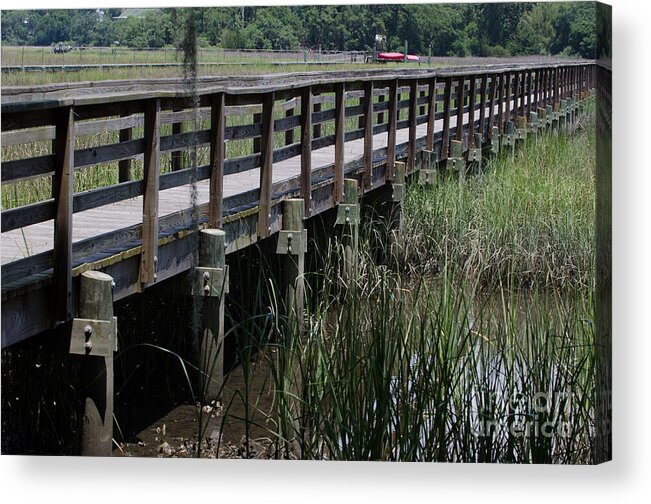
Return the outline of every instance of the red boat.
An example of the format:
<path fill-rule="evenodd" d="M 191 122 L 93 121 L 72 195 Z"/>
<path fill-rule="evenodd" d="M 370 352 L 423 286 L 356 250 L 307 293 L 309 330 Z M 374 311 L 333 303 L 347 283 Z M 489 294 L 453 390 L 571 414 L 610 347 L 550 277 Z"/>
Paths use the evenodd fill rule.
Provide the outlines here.
<path fill-rule="evenodd" d="M 404 54 L 396 52 L 384 52 L 377 55 L 377 61 L 404 61 Z M 407 57 L 407 61 L 419 61 L 419 57 L 414 55 L 409 55 L 408 53 Z"/>

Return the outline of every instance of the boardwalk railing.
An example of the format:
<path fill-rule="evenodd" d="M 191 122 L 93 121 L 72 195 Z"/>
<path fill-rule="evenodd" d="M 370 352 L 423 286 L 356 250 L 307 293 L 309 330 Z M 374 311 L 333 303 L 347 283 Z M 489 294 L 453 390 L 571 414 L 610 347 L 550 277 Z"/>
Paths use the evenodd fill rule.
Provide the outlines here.
<path fill-rule="evenodd" d="M 76 85 L 9 91 L 2 96 L 2 191 L 11 191 L 36 178 L 50 185 L 48 193 L 32 203 L 4 209 L 1 216 L 3 239 L 2 290 L 2 347 L 75 317 L 75 278 L 87 269 L 109 269 L 120 263 L 121 271 L 113 270 L 116 300 L 190 268 L 187 236 L 197 225 L 225 229 L 228 253 L 279 231 L 281 223 L 281 201 L 292 196 L 305 199 L 305 217 L 318 214 L 342 202 L 344 177 L 358 176 L 362 195 L 391 181 L 396 158 L 406 159 L 408 175 L 419 169 L 417 159 L 423 149 L 437 151 L 440 160 L 447 159 L 450 140 L 464 141 L 464 148 L 473 147 L 478 133 L 482 143 L 491 142 L 494 129 L 503 134 L 511 121 L 528 120 L 540 109 L 558 110 L 562 100 L 577 99 L 594 87 L 594 63 L 574 62 L 560 65 L 476 67 L 430 71 L 315 73 L 261 77 L 240 82 L 201 80 L 194 89 L 178 79 L 144 83 L 99 83 L 96 88 Z M 142 199 L 140 222 L 73 241 L 73 222 L 76 214 L 134 199 Z M 196 215 L 188 204 L 174 213 L 159 214 L 160 192 L 204 181 L 209 184 L 209 198 Z M 52 220 L 52 246 L 22 259 L 5 254 L 10 235 Z M 83 173 L 103 165 L 111 175 L 103 186 L 74 190 Z M 255 186 L 225 196 L 225 176 L 256 177 Z M 274 182 L 274 166 L 295 158 L 298 174 Z M 363 154 L 357 159 L 345 163 L 345 144 L 363 138 Z M 313 167 L 313 155 L 328 146 L 335 146 L 331 162 Z M 374 136 L 387 133 L 386 147 L 374 148 Z M 407 141 L 399 142 L 400 130 L 408 131 Z M 418 125 L 427 124 L 424 134 L 418 135 Z"/>

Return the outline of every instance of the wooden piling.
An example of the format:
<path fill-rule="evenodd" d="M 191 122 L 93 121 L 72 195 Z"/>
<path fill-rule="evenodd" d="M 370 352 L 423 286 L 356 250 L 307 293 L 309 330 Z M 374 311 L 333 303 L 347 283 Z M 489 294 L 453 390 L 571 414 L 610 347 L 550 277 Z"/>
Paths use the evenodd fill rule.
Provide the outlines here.
<path fill-rule="evenodd" d="M 344 198 L 338 208 L 337 225 L 341 226 L 342 257 L 340 274 L 345 286 L 348 287 L 350 283 L 356 276 L 356 266 L 357 268 L 356 253 L 358 242 L 359 215 L 358 192 L 358 183 L 356 179 L 344 179 Z"/>
<path fill-rule="evenodd" d="M 391 185 L 391 200 L 388 206 L 388 223 L 387 223 L 389 251 L 389 260 L 394 261 L 399 264 L 401 256 L 400 251 L 400 237 L 403 226 L 403 210 L 402 203 L 404 199 L 405 192 L 406 170 L 406 163 L 402 162 L 395 162 L 394 179 Z"/>
<path fill-rule="evenodd" d="M 106 355 L 93 355 L 93 344 L 99 335 L 93 333 L 90 325 L 85 325 L 87 355 L 79 356 L 82 360 L 80 374 L 83 391 L 83 410 L 80 447 L 82 456 L 110 456 L 112 451 L 114 395 L 113 351 L 109 349 Z M 85 271 L 80 277 L 79 304 L 79 317 L 113 325 L 113 296 L 112 291 L 113 277 L 98 271 Z"/>
<path fill-rule="evenodd" d="M 449 156 L 446 163 L 446 169 L 451 170 L 457 172 L 461 176 L 465 176 L 465 160 L 463 156 L 463 143 L 458 140 L 450 140 Z"/>
<path fill-rule="evenodd" d="M 202 317 L 202 334 L 200 348 L 199 364 L 201 375 L 201 400 L 203 404 L 209 404 L 222 399 L 224 359 L 223 355 L 224 335 L 224 298 L 228 288 L 225 261 L 225 231 L 217 229 L 202 229 L 200 233 L 199 264 L 194 281 L 198 284 L 194 294 L 199 295 L 203 294 Z M 222 269 L 221 277 L 216 269 Z"/>
<path fill-rule="evenodd" d="M 131 159 L 123 159 L 118 162 L 118 170 L 119 174 L 118 178 L 119 182 L 126 182 L 131 180 L 130 167 L 131 169 Z M 119 143 L 126 142 L 132 140 L 132 128 L 131 127 L 127 128 L 119 129 Z M 127 114 L 122 114 L 123 118 Z"/>
<path fill-rule="evenodd" d="M 282 292 L 284 303 L 284 315 L 287 322 L 287 336 L 301 331 L 303 319 L 304 291 L 304 259 L 307 242 L 304 230 L 304 200 L 297 198 L 284 200 L 283 205 L 282 230 L 286 233 L 288 247 L 283 251 L 282 272 Z M 285 340 L 285 344 L 289 347 L 291 342 Z"/>

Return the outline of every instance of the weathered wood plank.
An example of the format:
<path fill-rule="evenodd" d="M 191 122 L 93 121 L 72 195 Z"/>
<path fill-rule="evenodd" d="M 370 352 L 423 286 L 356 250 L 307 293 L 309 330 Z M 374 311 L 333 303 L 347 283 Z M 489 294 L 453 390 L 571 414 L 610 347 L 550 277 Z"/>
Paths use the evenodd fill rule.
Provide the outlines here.
<path fill-rule="evenodd" d="M 23 159 L 6 161 L 2 162 L 1 179 L 3 183 L 19 180 L 24 180 L 39 177 L 53 173 L 55 166 L 55 155 L 45 155 L 36 157 Z"/>
<path fill-rule="evenodd" d="M 465 99 L 464 93 L 465 87 L 465 77 L 459 77 L 457 86 L 456 105 L 457 114 L 456 119 L 456 124 L 458 125 L 463 124 L 463 110 Z M 456 128 L 456 141 L 463 141 L 463 135 L 462 128 Z"/>
<path fill-rule="evenodd" d="M 258 228 L 257 233 L 260 238 L 264 238 L 270 235 L 272 189 L 273 151 L 273 128 L 274 112 L 275 92 L 267 93 L 263 98 L 263 110 L 261 119 L 262 133 L 260 138 L 261 144 L 260 195 L 260 201 L 258 215 Z"/>
<path fill-rule="evenodd" d="M 308 86 L 302 89 L 301 102 L 301 158 L 300 181 L 300 194 L 305 206 L 304 213 L 307 218 L 311 215 L 312 159 L 312 115 L 310 112 L 312 109 L 312 88 Z"/>
<path fill-rule="evenodd" d="M 53 282 L 54 302 L 54 320 L 58 322 L 64 322 L 72 319 L 72 233 L 74 162 L 74 120 L 75 112 L 71 106 L 57 110 L 55 148 L 56 166 L 53 184 L 56 213 L 54 224 L 54 236 L 53 259 L 54 275 Z"/>
<path fill-rule="evenodd" d="M 102 206 L 122 201 L 139 196 L 143 194 L 144 184 L 143 180 L 136 180 L 91 190 L 81 193 L 75 194 L 73 201 L 73 214 Z M 43 218 L 37 222 L 42 222 L 49 219 Z"/>
<path fill-rule="evenodd" d="M 335 176 L 334 187 L 334 200 L 336 205 L 342 201 L 344 189 L 344 169 L 345 119 L 345 101 L 346 92 L 344 83 L 340 83 L 336 85 L 335 96 L 335 149 L 334 172 Z"/>
<path fill-rule="evenodd" d="M 387 180 L 393 180 L 393 169 L 396 159 L 396 147 L 397 127 L 398 107 L 397 109 L 398 91 L 398 81 L 396 80 L 390 83 L 389 88 L 389 98 L 388 100 L 389 110 L 388 114 L 387 161 L 388 168 L 387 173 Z"/>
<path fill-rule="evenodd" d="M 512 95 L 511 78 L 512 76 L 510 72 L 507 72 L 505 76 L 506 81 L 505 82 L 505 92 L 506 96 L 504 116 L 504 131 L 506 129 L 508 122 L 512 120 L 511 115 L 511 103 Z"/>
<path fill-rule="evenodd" d="M 473 127 L 475 120 L 476 89 L 476 76 L 474 75 L 470 77 L 469 96 L 469 101 L 468 110 L 469 118 L 468 122 L 469 126 L 468 141 L 468 148 L 474 147 L 474 132 Z"/>
<path fill-rule="evenodd" d="M 144 139 L 135 139 L 119 143 L 81 149 L 75 151 L 75 168 L 83 168 L 109 162 L 120 160 L 133 158 L 143 153 L 144 147 Z"/>
<path fill-rule="evenodd" d="M 155 99 L 147 102 L 145 112 L 143 178 L 145 182 L 143 204 L 142 247 L 139 278 L 141 284 L 145 286 L 157 281 L 156 266 L 158 250 L 158 210 L 159 192 L 160 160 L 160 99 Z"/>
<path fill-rule="evenodd" d="M 428 81 L 428 111 L 426 140 L 427 150 L 432 151 L 433 147 L 435 124 L 436 104 L 437 98 L 436 91 L 437 81 L 435 76 Z"/>
<path fill-rule="evenodd" d="M 485 74 L 481 76 L 480 95 L 480 108 L 479 131 L 484 141 L 487 137 L 485 127 L 486 123 L 485 119 L 486 115 L 487 89 L 487 82 L 488 78 Z"/>
<path fill-rule="evenodd" d="M 171 152 L 171 171 L 178 171 L 182 169 L 183 155 L 182 150 L 175 150 Z M 183 134 L 183 122 L 172 122 L 172 136 Z"/>
<path fill-rule="evenodd" d="M 373 81 L 365 83 L 364 106 L 364 175 L 362 181 L 362 191 L 368 190 L 371 186 L 372 165 L 373 145 Z"/>
<path fill-rule="evenodd" d="M 321 129 L 322 131 L 321 124 L 321 117 L 317 116 L 316 120 L 317 121 L 313 120 L 313 131 L 312 135 L 314 139 L 322 137 Z M 322 109 L 322 101 L 313 101 L 313 109 L 314 113 L 320 113 Z"/>
<path fill-rule="evenodd" d="M 10 231 L 49 220 L 54 218 L 56 214 L 56 205 L 53 199 L 47 201 L 21 206 L 15 208 L 1 211 L 1 225 L 2 233 Z"/>
<path fill-rule="evenodd" d="M 118 166 L 118 171 L 119 173 L 118 178 L 119 182 L 125 182 L 131 179 L 130 169 L 131 169 L 131 159 L 124 159 L 119 161 Z M 126 142 L 132 140 L 132 127 L 127 127 L 119 130 L 119 143 Z"/>
<path fill-rule="evenodd" d="M 450 77 L 445 79 L 444 98 L 443 100 L 444 104 L 443 131 L 443 137 L 440 160 L 444 160 L 447 159 L 449 151 L 450 129 L 451 100 L 452 77 Z"/>
<path fill-rule="evenodd" d="M 487 130 L 487 137 L 492 140 L 492 136 L 493 128 L 496 123 L 496 113 L 495 109 L 496 105 L 497 82 L 498 78 L 494 76 L 490 78 L 489 105 L 489 110 Z"/>
<path fill-rule="evenodd" d="M 409 101 L 409 146 L 407 162 L 407 173 L 409 174 L 413 172 L 415 168 L 416 148 L 416 142 L 417 120 L 418 113 L 417 106 L 418 80 L 414 80 L 410 82 Z"/>
<path fill-rule="evenodd" d="M 225 124 L 226 120 L 225 107 L 226 102 L 224 93 L 218 93 L 212 96 L 211 117 L 211 145 L 210 156 L 211 168 L 209 198 L 208 227 L 221 230 L 222 226 L 224 177 L 225 151 Z"/>

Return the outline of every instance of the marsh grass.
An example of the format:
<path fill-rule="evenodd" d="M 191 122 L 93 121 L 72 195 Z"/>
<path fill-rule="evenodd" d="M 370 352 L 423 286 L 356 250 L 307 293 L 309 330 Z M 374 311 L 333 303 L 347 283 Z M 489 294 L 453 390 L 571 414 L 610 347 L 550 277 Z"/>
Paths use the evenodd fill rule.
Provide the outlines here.
<path fill-rule="evenodd" d="M 275 338 L 276 353 L 284 355 L 282 367 L 270 360 L 275 383 L 278 455 L 283 457 L 291 449 L 303 459 L 547 463 L 593 463 L 595 385 L 594 372 L 593 229 L 594 225 L 593 136 L 590 118 L 582 120 L 577 138 L 549 137 L 527 145 L 513 158 L 496 158 L 479 177 L 461 180 L 445 177 L 433 190 L 409 190 L 400 254 L 409 258 L 410 267 L 401 269 L 392 260 L 378 262 L 373 247 L 389 230 L 375 222 L 362 230 L 357 256 L 357 273 L 353 282 L 341 277 L 341 244 L 335 237 L 321 249 L 321 271 L 305 275 L 309 285 L 303 333 Z M 276 331 L 281 332 L 287 324 L 278 323 Z"/>
<path fill-rule="evenodd" d="M 446 260 L 458 265 L 465 275 L 482 278 L 490 283 L 499 280 L 539 286 L 589 287 L 594 267 L 595 180 L 594 176 L 595 156 L 594 115 L 590 113 L 581 120 L 577 133 L 570 138 L 564 135 L 546 135 L 536 142 L 529 140 L 513 157 L 503 156 L 488 161 L 481 174 L 460 179 L 442 174 L 432 189 L 413 187 L 408 191 L 405 206 L 405 231 L 402 244 L 411 265 L 417 269 L 433 271 L 442 269 Z"/>
<path fill-rule="evenodd" d="M 275 343 L 277 353 L 285 356 L 282 367 L 273 360 L 269 361 L 274 373 L 277 424 L 284 426 L 277 437 L 280 447 L 296 446 L 301 458 L 339 460 L 481 461 L 583 463 L 590 461 L 593 397 L 592 299 L 575 293 L 553 297 L 543 293 L 504 288 L 488 293 L 480 290 L 481 279 L 470 284 L 453 268 L 436 281 L 422 282 L 375 264 L 369 255 L 360 253 L 363 271 L 360 281 L 349 283 L 344 300 L 340 296 L 340 280 L 332 269 L 324 268 L 325 281 L 313 295 L 318 302 L 309 304 L 306 329 L 300 337 L 278 337 Z"/>

